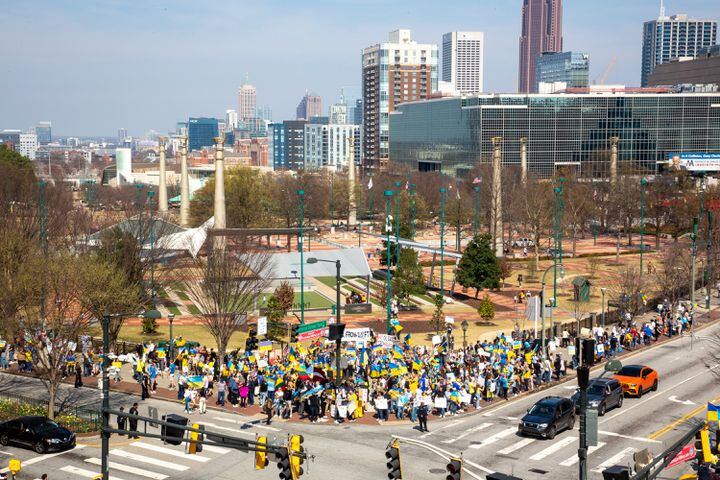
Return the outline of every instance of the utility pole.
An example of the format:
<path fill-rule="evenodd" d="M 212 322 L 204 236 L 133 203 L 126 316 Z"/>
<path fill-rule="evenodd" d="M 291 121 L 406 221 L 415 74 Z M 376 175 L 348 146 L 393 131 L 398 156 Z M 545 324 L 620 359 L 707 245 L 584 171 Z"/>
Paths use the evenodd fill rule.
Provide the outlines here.
<path fill-rule="evenodd" d="M 476 185 L 473 187 L 474 189 L 474 238 L 478 236 L 479 218 L 479 197 L 480 187 Z"/>
<path fill-rule="evenodd" d="M 154 216 L 152 210 L 154 191 L 148 190 L 149 216 L 149 230 L 151 249 L 150 259 L 151 279 L 151 303 L 153 310 L 155 307 L 155 298 L 154 267 L 154 254 L 155 238 L 154 225 L 155 221 Z"/>
<path fill-rule="evenodd" d="M 393 190 L 385 190 L 384 195 L 386 198 L 386 219 L 385 223 L 386 235 L 386 289 L 387 293 L 386 306 L 387 315 L 386 320 L 386 333 L 390 335 L 391 327 L 391 273 L 390 266 L 391 260 L 390 239 L 392 228 L 390 221 L 390 216 L 391 208 L 390 203 L 393 196 Z"/>
<path fill-rule="evenodd" d="M 304 295 L 304 261 L 303 254 L 304 256 L 303 223 L 303 206 L 304 190 L 298 190 L 297 192 L 299 199 L 299 233 L 298 242 L 300 253 L 300 277 L 301 293 L 300 291 L 301 299 L 301 324 L 304 324 L 304 312 L 305 308 Z"/>
<path fill-rule="evenodd" d="M 712 223 L 712 213 L 710 209 L 706 209 L 707 217 L 706 260 L 705 274 L 706 294 L 706 309 L 710 310 L 710 297 L 711 293 L 710 282 L 710 266 L 711 264 L 710 259 L 711 253 Z"/>
<path fill-rule="evenodd" d="M 442 187 L 444 188 L 440 188 L 441 198 L 440 221 L 440 255 L 441 259 L 440 274 L 440 293 L 443 298 L 444 296 L 444 238 L 445 216 L 446 188 Z"/>
<path fill-rule="evenodd" d="M 330 185 L 331 189 L 330 196 L 330 203 L 331 223 L 331 230 L 334 229 L 334 172 L 331 171 Z"/>

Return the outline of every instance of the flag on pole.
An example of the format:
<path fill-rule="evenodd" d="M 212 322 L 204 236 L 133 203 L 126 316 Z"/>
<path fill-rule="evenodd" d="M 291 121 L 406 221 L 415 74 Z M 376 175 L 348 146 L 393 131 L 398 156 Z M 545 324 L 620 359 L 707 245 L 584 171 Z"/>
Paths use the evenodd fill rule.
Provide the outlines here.
<path fill-rule="evenodd" d="M 373 187 L 373 181 L 371 177 L 368 183 L 368 190 L 372 189 Z"/>
<path fill-rule="evenodd" d="M 720 410 L 720 405 L 717 405 L 710 402 L 708 402 L 707 409 L 707 421 L 718 421 L 718 413 Z"/>
<path fill-rule="evenodd" d="M 481 179 L 479 177 L 475 177 L 472 183 L 475 184 L 479 184 L 481 183 Z"/>

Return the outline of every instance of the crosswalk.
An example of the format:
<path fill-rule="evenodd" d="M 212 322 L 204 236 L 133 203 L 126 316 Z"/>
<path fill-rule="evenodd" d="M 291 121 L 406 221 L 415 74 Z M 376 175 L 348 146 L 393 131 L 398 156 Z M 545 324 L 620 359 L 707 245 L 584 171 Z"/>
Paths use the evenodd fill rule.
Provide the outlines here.
<path fill-rule="evenodd" d="M 452 422 L 444 426 L 437 426 L 434 430 L 436 436 L 421 435 L 416 438 L 436 445 L 463 451 L 494 452 L 496 455 L 522 459 L 530 464 L 535 463 L 539 467 L 546 469 L 553 466 L 569 468 L 577 464 L 578 433 L 576 429 L 560 433 L 553 440 L 522 436 L 518 434 L 517 422 L 506 416 L 491 422 L 489 418 L 483 418 L 483 422 L 451 430 L 452 426 L 458 427 Z M 599 473 L 607 467 L 618 464 L 622 465 L 631 461 L 633 452 L 646 447 L 652 447 L 661 442 L 643 437 L 634 437 L 601 430 L 599 434 L 600 440 L 597 445 L 588 447 L 589 468 L 592 472 Z"/>

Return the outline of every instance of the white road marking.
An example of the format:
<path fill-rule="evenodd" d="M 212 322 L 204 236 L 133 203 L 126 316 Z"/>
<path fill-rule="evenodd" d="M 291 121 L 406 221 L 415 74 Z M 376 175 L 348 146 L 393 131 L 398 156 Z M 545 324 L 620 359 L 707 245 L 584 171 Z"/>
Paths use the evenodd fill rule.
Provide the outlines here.
<path fill-rule="evenodd" d="M 470 448 L 477 449 L 481 448 L 494 443 L 512 434 L 517 432 L 517 427 L 510 427 L 493 435 L 484 440 L 483 440 L 481 444 L 476 444 L 470 445 Z"/>
<path fill-rule="evenodd" d="M 226 454 L 233 450 L 203 443 L 202 447 L 204 451 L 206 450 L 210 452 L 222 454 Z"/>
<path fill-rule="evenodd" d="M 537 440 L 533 438 L 526 438 L 518 442 L 497 452 L 499 454 L 504 455 L 508 455 L 513 452 L 533 443 Z"/>
<path fill-rule="evenodd" d="M 451 422 L 447 425 L 439 426 L 439 428 L 435 429 L 420 436 L 419 438 L 425 438 L 429 436 L 438 431 L 441 431 L 461 424 L 464 423 L 464 420 L 463 420 Z"/>
<path fill-rule="evenodd" d="M 202 425 L 208 426 L 214 428 L 212 429 L 223 430 L 238 433 L 246 435 L 255 436 L 255 433 L 247 430 L 244 430 L 240 429 L 221 426 L 211 423 L 206 422 Z"/>
<path fill-rule="evenodd" d="M 615 465 L 626 456 L 636 450 L 632 447 L 627 447 L 617 454 L 611 457 L 607 460 L 599 465 L 599 466 L 592 470 L 592 472 L 601 473 L 605 469 L 611 466 Z"/>
<path fill-rule="evenodd" d="M 96 478 L 100 473 L 72 466 L 65 466 L 60 468 L 60 470 L 65 472 L 74 474 L 82 477 L 89 478 Z M 121 480 L 120 478 L 112 476 L 108 477 L 112 480 Z"/>
<path fill-rule="evenodd" d="M 597 433 L 601 434 L 614 437 L 622 438 L 630 440 L 645 442 L 652 443 L 662 443 L 661 441 L 657 440 L 650 439 L 645 437 L 636 437 L 619 434 L 614 432 L 604 431 L 600 431 Z"/>
<path fill-rule="evenodd" d="M 675 395 L 668 397 L 668 400 L 675 403 L 680 403 L 684 405 L 694 405 L 696 404 L 692 401 L 690 400 L 686 400 L 678 399 Z"/>
<path fill-rule="evenodd" d="M 282 430 L 280 429 L 262 424 L 243 421 L 237 421 L 236 419 L 232 419 L 225 417 L 213 417 L 214 421 L 215 420 L 232 423 L 242 426 L 247 426 L 247 428 L 253 427 L 278 432 Z"/>
<path fill-rule="evenodd" d="M 109 454 L 140 462 L 152 464 L 152 465 L 176 471 L 186 471 L 191 467 L 161 460 L 151 457 L 144 456 L 118 449 L 112 449 Z"/>
<path fill-rule="evenodd" d="M 560 466 L 564 466 L 566 467 L 574 465 L 578 462 L 578 455 L 574 455 L 563 461 L 559 463 Z M 600 448 L 607 444 L 603 442 L 598 442 L 598 445 L 589 447 L 588 452 L 588 456 L 593 453 Z"/>
<path fill-rule="evenodd" d="M 482 430 L 489 427 L 493 425 L 493 423 L 483 423 L 466 431 L 466 432 L 454 438 L 449 439 L 441 442 L 445 444 L 450 444 L 455 442 L 470 435 L 475 432 Z"/>
<path fill-rule="evenodd" d="M 109 464 L 110 468 L 149 478 L 156 480 L 163 480 L 169 477 L 167 475 L 153 472 L 145 469 L 122 464 L 110 461 Z M 100 458 L 86 458 L 84 461 L 91 464 L 101 466 L 102 462 Z"/>
<path fill-rule="evenodd" d="M 22 462 L 23 466 L 34 464 L 57 456 L 65 454 L 72 451 L 75 451 L 84 447 L 84 445 L 77 445 L 74 449 L 67 450 L 51 454 L 47 454 L 40 456 L 38 456 Z M 5 468 L 1 470 L 0 469 L 0 473 L 5 473 L 9 472 L 9 468 Z"/>
<path fill-rule="evenodd" d="M 576 438 L 569 436 L 557 441 L 548 447 L 535 454 L 530 457 L 530 460 L 538 461 L 543 459 L 548 456 L 558 451 L 574 442 Z"/>
<path fill-rule="evenodd" d="M 202 456 L 195 454 L 186 454 L 185 452 L 141 442 L 135 442 L 129 445 L 131 447 L 141 448 L 158 453 L 162 453 L 162 454 L 181 458 L 192 461 L 204 463 L 210 461 L 211 458 Z"/>

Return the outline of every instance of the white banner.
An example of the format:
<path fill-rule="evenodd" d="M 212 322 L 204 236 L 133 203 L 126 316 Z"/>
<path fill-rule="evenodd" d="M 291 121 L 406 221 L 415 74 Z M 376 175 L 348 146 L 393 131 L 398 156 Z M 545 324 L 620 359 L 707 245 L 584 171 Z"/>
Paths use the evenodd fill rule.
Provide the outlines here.
<path fill-rule="evenodd" d="M 391 347 L 394 345 L 396 338 L 394 335 L 381 334 L 376 337 L 377 339 L 377 343 L 387 347 Z"/>
<path fill-rule="evenodd" d="M 260 335 L 267 335 L 267 318 L 268 317 L 262 316 L 258 318 L 257 325 L 257 334 Z"/>
<path fill-rule="evenodd" d="M 344 335 L 341 341 L 349 342 L 366 341 L 371 338 L 371 328 L 353 328 L 351 329 L 345 329 Z"/>

